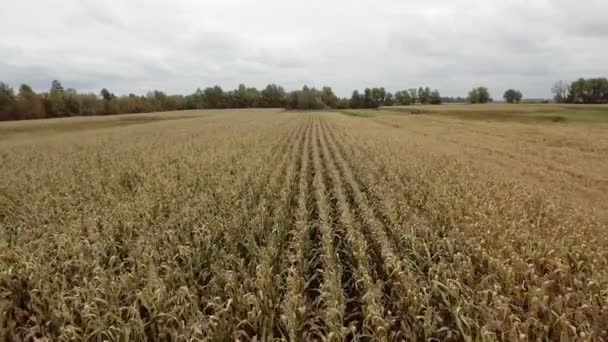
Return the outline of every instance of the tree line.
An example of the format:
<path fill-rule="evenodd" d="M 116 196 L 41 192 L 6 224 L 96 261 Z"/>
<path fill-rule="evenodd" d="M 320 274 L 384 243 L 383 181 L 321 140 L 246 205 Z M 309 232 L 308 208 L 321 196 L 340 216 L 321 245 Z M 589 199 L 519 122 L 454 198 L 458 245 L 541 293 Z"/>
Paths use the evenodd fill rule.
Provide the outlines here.
<path fill-rule="evenodd" d="M 52 83 L 49 92 L 37 93 L 27 84 L 21 85 L 16 94 L 13 89 L 4 83 L 0 81 L 0 121 L 9 120 L 20 120 L 74 116 L 86 116 L 131 113 L 138 113 L 185 109 L 187 101 L 185 97 L 177 95 L 168 95 L 160 91 L 151 91 L 145 96 L 139 96 L 132 94 L 124 96 L 116 96 L 105 88 L 101 90 L 100 94 L 84 93 L 79 93 L 73 88 L 64 88 L 60 82 L 55 80 Z"/>
<path fill-rule="evenodd" d="M 465 102 L 476 104 L 480 104 L 492 102 L 494 101 L 487 87 L 481 86 L 473 89 L 469 92 Z M 503 97 L 504 101 L 508 103 L 519 103 L 523 99 L 523 95 L 521 91 L 514 89 L 509 89 L 504 92 Z"/>
<path fill-rule="evenodd" d="M 471 90 L 466 98 L 460 97 L 442 97 L 437 89 L 432 90 L 428 87 L 422 87 L 399 90 L 394 93 L 388 92 L 382 87 L 367 88 L 362 91 L 355 90 L 350 97 L 341 98 L 335 95 L 330 87 L 317 88 L 305 86 L 301 89 L 288 92 L 282 87 L 272 83 L 261 90 L 240 84 L 237 89 L 226 91 L 217 86 L 200 89 L 189 95 L 170 95 L 158 90 L 150 91 L 144 96 L 132 94 L 117 96 L 104 88 L 99 94 L 89 93 L 78 93 L 74 88 L 66 88 L 58 81 L 54 79 L 48 92 L 36 93 L 28 84 L 22 84 L 16 92 L 7 84 L 0 81 L 0 121 L 63 117 L 68 116 L 81 116 L 155 112 L 190 109 L 261 108 L 280 108 L 306 110 L 315 109 L 374 109 L 380 106 L 451 103 L 457 102 L 484 103 L 493 101 L 487 87 L 480 86 Z M 554 84 L 551 90 L 554 95 L 554 100 L 559 103 L 593 104 L 608 103 L 608 78 L 581 78 L 573 82 L 559 81 Z M 503 96 L 504 101 L 511 103 L 518 103 L 524 98 L 520 90 L 508 89 Z"/>
<path fill-rule="evenodd" d="M 588 78 L 590 79 L 581 78 L 570 83 L 562 80 L 556 82 L 553 86 L 551 90 L 554 96 L 555 102 L 562 103 L 585 104 L 603 104 L 608 103 L 608 79 L 604 77 L 605 78 Z"/>
<path fill-rule="evenodd" d="M 582 78 L 569 83 L 562 80 L 558 81 L 552 86 L 551 91 L 553 95 L 553 100 L 558 103 L 587 104 L 604 104 L 608 103 L 608 78 L 602 77 L 588 79 Z M 487 88 L 485 87 L 478 87 L 471 90 L 468 95 L 466 101 L 470 103 L 485 103 L 493 101 Z M 519 103 L 523 98 L 521 91 L 513 89 L 509 89 L 503 94 L 503 99 L 509 103 Z"/>
<path fill-rule="evenodd" d="M 381 106 L 406 105 L 419 104 L 441 104 L 443 99 L 438 90 L 432 90 L 428 87 L 413 88 L 408 90 L 401 90 L 394 93 L 388 92 L 382 87 L 367 88 L 362 91 L 354 90 L 350 98 L 340 98 L 335 95 L 330 87 L 323 87 L 320 91 L 314 88 L 304 87 L 300 90 L 293 91 L 287 94 L 285 108 L 292 109 L 321 109 L 326 108 L 349 109 L 375 109 Z"/>
<path fill-rule="evenodd" d="M 453 98 L 442 98 L 438 90 L 431 90 L 428 86 L 397 91 L 393 94 L 382 88 L 367 88 L 362 91 L 354 90 L 350 98 L 341 98 L 335 95 L 330 86 L 318 89 L 305 86 L 301 89 L 288 92 L 282 87 L 272 83 L 261 90 L 240 84 L 237 89 L 226 91 L 217 86 L 200 89 L 189 95 L 170 95 L 158 90 L 149 91 L 145 96 L 132 94 L 117 96 L 104 87 L 99 94 L 89 93 L 78 93 L 74 88 L 64 88 L 60 81 L 54 80 L 48 92 L 37 93 L 27 84 L 22 84 L 16 92 L 7 84 L 0 81 L 0 121 L 79 116 L 105 115 L 131 113 L 140 113 L 192 109 L 259 108 L 281 108 L 307 110 L 314 109 L 343 109 L 376 108 L 382 106 L 422 104 L 441 104 L 444 100 L 451 102 Z"/>

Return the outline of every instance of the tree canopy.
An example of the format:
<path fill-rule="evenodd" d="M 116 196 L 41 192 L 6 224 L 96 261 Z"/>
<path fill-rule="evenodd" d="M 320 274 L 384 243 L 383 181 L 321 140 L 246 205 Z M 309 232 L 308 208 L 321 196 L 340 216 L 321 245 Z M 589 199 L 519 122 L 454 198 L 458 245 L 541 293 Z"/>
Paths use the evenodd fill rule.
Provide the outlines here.
<path fill-rule="evenodd" d="M 126 95 L 116 95 L 108 88 L 103 88 L 97 93 L 80 93 L 73 89 L 65 86 L 58 80 L 53 80 L 46 92 L 36 92 L 28 84 L 22 84 L 16 93 L 8 84 L 0 82 L 0 120 L 16 120 L 73 116 L 108 115 L 112 114 L 137 113 L 194 109 L 257 108 L 282 108 L 300 110 L 346 109 L 373 109 L 383 106 L 426 104 L 435 105 L 445 102 L 463 102 L 462 98 L 442 97 L 439 91 L 426 86 L 403 88 L 394 92 L 387 91 L 384 87 L 372 87 L 354 90 L 351 96 L 342 98 L 336 95 L 331 87 L 325 86 L 319 88 L 304 86 L 300 89 L 288 91 L 276 84 L 269 84 L 260 90 L 240 83 L 235 89 L 225 90 L 218 85 L 197 89 L 190 95 L 172 95 L 159 90 L 152 90 L 143 95 L 130 94 Z M 483 98 L 483 90 L 487 88 L 476 88 L 476 99 Z"/>
<path fill-rule="evenodd" d="M 551 91 L 554 95 L 554 100 L 559 103 L 590 104 L 601 104 L 608 103 L 608 78 L 603 77 L 589 79 L 581 78 L 568 84 L 567 82 L 562 80 L 558 81 L 552 86 Z"/>
<path fill-rule="evenodd" d="M 523 96 L 521 92 L 518 90 L 513 89 L 509 89 L 504 93 L 503 98 L 504 100 L 509 103 L 518 103 L 522 100 Z"/>
<path fill-rule="evenodd" d="M 467 101 L 473 104 L 483 103 L 487 103 L 492 101 L 488 88 L 483 86 L 482 86 L 475 88 L 470 91 L 467 98 Z"/>
<path fill-rule="evenodd" d="M 604 103 L 608 103 L 608 78 L 597 78 L 585 79 L 581 78 L 570 84 L 569 89 L 568 102 L 573 103 L 599 104 Z"/>

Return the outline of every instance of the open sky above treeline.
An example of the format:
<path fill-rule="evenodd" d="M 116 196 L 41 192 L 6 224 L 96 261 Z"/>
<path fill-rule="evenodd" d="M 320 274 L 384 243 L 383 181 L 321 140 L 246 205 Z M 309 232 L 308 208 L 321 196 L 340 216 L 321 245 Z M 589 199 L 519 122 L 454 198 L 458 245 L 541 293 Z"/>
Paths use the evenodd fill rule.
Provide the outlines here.
<path fill-rule="evenodd" d="M 581 77 L 606 77 L 608 54 L 608 9 L 604 0 L 569 1 L 565 0 L 504 1 L 448 0 L 409 1 L 399 0 L 358 1 L 348 0 L 323 1 L 243 0 L 209 1 L 182 0 L 170 1 L 144 0 L 116 1 L 70 0 L 43 1 L 27 0 L 0 1 L 0 80 L 16 87 L 23 82 L 29 84 L 37 91 L 48 91 L 52 79 L 59 79 L 67 87 L 98 93 L 101 88 L 108 88 L 118 95 L 133 92 L 143 94 L 152 89 L 160 89 L 169 93 L 191 94 L 196 88 L 219 85 L 226 89 L 233 89 L 240 83 L 261 88 L 270 83 L 282 84 L 288 90 L 309 86 L 332 86 L 338 96 L 350 96 L 353 89 L 378 86 L 392 90 L 425 85 L 439 89 L 444 96 L 464 96 L 473 86 L 486 85 L 492 94 L 501 94 L 508 88 L 520 89 L 527 98 L 550 98 L 552 83 L 561 79 L 571 81 Z"/>

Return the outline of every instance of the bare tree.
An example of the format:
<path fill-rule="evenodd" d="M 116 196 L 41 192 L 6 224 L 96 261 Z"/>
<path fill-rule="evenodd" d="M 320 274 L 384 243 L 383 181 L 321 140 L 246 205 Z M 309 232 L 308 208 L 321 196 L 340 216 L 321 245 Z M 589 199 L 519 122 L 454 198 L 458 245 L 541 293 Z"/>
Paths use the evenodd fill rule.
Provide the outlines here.
<path fill-rule="evenodd" d="M 551 90 L 554 95 L 554 100 L 559 103 L 562 103 L 566 101 L 568 95 L 569 89 L 569 83 L 563 80 L 559 80 L 552 86 Z"/>

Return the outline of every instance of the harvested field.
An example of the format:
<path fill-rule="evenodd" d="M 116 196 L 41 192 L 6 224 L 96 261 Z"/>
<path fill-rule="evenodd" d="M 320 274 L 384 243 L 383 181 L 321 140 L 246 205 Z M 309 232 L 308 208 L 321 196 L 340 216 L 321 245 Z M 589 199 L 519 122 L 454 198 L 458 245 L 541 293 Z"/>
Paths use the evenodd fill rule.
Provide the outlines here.
<path fill-rule="evenodd" d="M 488 104 L 449 104 L 438 106 L 427 106 L 423 105 L 407 106 L 396 106 L 384 107 L 380 110 L 391 112 L 402 113 L 411 113 L 418 114 L 422 113 L 431 114 L 440 114 L 444 116 L 456 117 L 462 119 L 507 122 L 573 122 L 604 123 L 608 123 L 608 105 L 602 104 L 522 104 L 496 103 L 490 103 Z"/>
<path fill-rule="evenodd" d="M 367 120 L 365 132 L 371 138 L 380 135 L 394 142 L 396 148 L 426 152 L 443 156 L 449 156 L 487 176 L 507 181 L 514 181 L 528 186 L 530 192 L 543 192 L 543 196 L 551 196 L 553 201 L 568 206 L 586 210 L 608 223 L 608 129 L 608 125 L 575 122 L 535 124 L 516 122 L 501 122 L 463 119 L 439 115 L 383 115 Z"/>
<path fill-rule="evenodd" d="M 361 341 L 426 340 L 468 341 L 487 340 L 608 340 L 608 234 L 604 219 L 608 186 L 608 143 L 605 126 L 547 126 L 518 123 L 475 122 L 440 116 L 383 114 L 369 117 L 326 112 L 298 113 L 270 109 L 171 113 L 170 118 L 96 125 L 89 129 L 36 130 L 35 122 L 15 133 L 12 124 L 0 125 L 0 175 L 0 340 L 223 340 Z"/>

